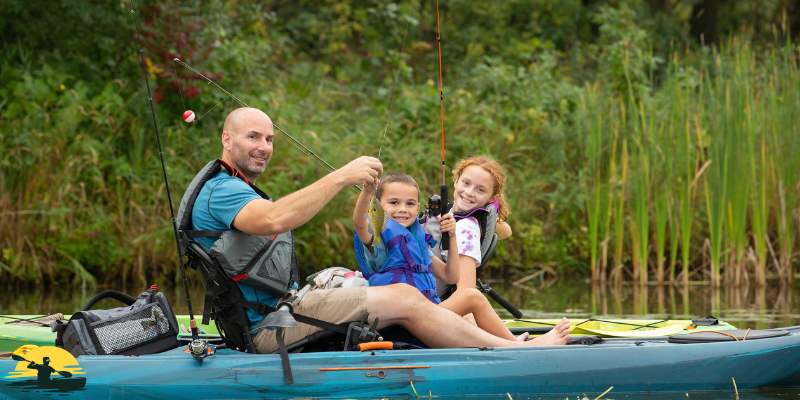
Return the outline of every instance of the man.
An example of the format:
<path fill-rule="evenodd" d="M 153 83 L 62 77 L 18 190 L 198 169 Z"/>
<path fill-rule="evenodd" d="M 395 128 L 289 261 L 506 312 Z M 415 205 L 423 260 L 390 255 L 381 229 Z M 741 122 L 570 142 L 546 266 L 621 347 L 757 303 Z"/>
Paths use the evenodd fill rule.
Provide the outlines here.
<path fill-rule="evenodd" d="M 274 134 L 271 120 L 264 112 L 251 108 L 240 108 L 231 112 L 225 120 L 222 136 L 223 153 L 220 159 L 225 168 L 203 184 L 192 210 L 192 225 L 195 230 L 239 231 L 260 237 L 270 237 L 290 231 L 306 223 L 341 190 L 349 186 L 368 183 L 377 184 L 383 167 L 378 159 L 364 156 L 327 175 L 309 186 L 273 202 L 256 193 L 251 187 L 266 168 L 272 155 Z M 435 348 L 486 347 L 509 347 L 564 344 L 569 336 L 569 323 L 565 318 L 549 333 L 536 341 L 520 342 L 498 338 L 470 324 L 454 313 L 430 302 L 415 288 L 403 283 L 388 286 L 348 288 L 310 292 L 294 304 L 295 313 L 337 324 L 360 320 L 365 313 L 369 312 L 370 324 L 379 317 L 381 327 L 399 324 L 428 345 Z M 262 329 L 255 334 L 253 341 L 259 354 L 275 351 L 278 347 L 274 330 Z M 279 298 L 238 282 L 246 300 L 275 307 Z M 287 346 L 321 329 L 300 322 L 297 328 L 283 330 L 283 339 Z M 254 310 L 248 310 L 251 327 L 255 327 L 265 317 Z M 215 243 L 215 239 L 207 237 L 196 239 L 209 250 Z"/>

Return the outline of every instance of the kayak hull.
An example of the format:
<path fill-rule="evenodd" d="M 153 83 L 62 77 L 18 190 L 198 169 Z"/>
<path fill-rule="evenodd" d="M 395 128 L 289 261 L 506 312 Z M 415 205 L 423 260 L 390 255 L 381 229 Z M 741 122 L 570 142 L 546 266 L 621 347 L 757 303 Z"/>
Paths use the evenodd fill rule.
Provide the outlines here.
<path fill-rule="evenodd" d="M 792 327 L 790 335 L 766 339 L 696 344 L 670 344 L 663 338 L 631 339 L 607 339 L 603 344 L 559 346 L 520 349 L 482 348 L 423 350 L 377 350 L 369 352 L 309 353 L 289 355 L 294 384 L 286 384 L 279 356 L 246 354 L 224 349 L 209 357 L 200 365 L 181 349 L 138 357 L 112 356 L 80 356 L 78 361 L 87 379 L 81 397 L 141 396 L 161 398 L 190 395 L 196 399 L 231 398 L 384 397 L 425 395 L 446 396 L 525 394 L 554 395 L 585 394 L 593 398 L 613 386 L 612 393 L 715 391 L 734 391 L 733 378 L 739 390 L 779 386 L 800 387 L 800 327 Z M 17 364 L 11 360 L 0 360 L 0 392 L 13 398 L 25 398 L 28 394 L 17 391 L 1 378 Z"/>

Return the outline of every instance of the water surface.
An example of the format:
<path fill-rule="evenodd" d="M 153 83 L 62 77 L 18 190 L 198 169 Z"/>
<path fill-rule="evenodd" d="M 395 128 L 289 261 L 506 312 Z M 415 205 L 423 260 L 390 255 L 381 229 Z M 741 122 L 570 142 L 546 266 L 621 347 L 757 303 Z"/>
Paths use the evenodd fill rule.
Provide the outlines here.
<path fill-rule="evenodd" d="M 761 329 L 800 325 L 800 314 L 795 300 L 800 298 L 800 285 L 789 286 L 776 284 L 760 288 L 752 286 L 714 288 L 700 285 L 680 286 L 641 286 L 631 284 L 594 286 L 584 280 L 529 284 L 514 284 L 509 280 L 488 280 L 489 285 L 523 312 L 525 318 L 556 318 L 565 316 L 576 322 L 591 317 L 653 319 L 689 319 L 712 315 L 741 328 Z M 79 310 L 94 295 L 104 290 L 118 290 L 135 297 L 148 287 L 143 285 L 128 288 L 103 286 L 92 292 L 85 292 L 67 287 L 11 287 L 6 289 L 0 300 L 0 314 L 39 314 L 58 313 L 70 314 Z M 160 285 L 177 314 L 189 314 L 182 282 Z M 192 305 L 196 312 L 202 309 L 204 289 L 198 282 L 191 282 L 190 289 Z M 105 299 L 94 307 L 99 309 L 121 306 L 120 302 Z M 493 304 L 501 317 L 511 319 L 512 315 L 494 302 Z"/>

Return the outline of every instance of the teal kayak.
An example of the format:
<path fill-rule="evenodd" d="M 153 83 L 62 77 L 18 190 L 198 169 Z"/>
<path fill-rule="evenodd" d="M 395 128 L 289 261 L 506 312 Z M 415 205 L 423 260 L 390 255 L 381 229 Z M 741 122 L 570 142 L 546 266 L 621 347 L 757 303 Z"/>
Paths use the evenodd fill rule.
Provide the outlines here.
<path fill-rule="evenodd" d="M 572 325 L 570 335 L 575 336 L 628 337 L 653 337 L 680 334 L 703 330 L 732 330 L 736 327 L 722 321 L 717 321 L 712 325 L 696 325 L 690 320 L 644 320 L 622 319 L 597 319 L 592 318 L 571 321 Z M 54 345 L 56 334 L 52 332 L 46 322 L 53 318 L 70 318 L 58 314 L 51 316 L 23 315 L 0 316 L 0 352 L 6 352 L 13 351 L 22 345 L 50 346 Z M 527 332 L 533 335 L 542 334 L 558 323 L 558 319 L 526 319 L 522 320 L 505 320 L 506 325 L 516 334 Z M 215 325 L 199 325 L 204 332 L 203 339 L 213 339 L 218 338 L 218 332 Z M 185 315 L 177 315 L 179 325 L 189 326 L 189 317 Z M 190 338 L 188 334 L 180 333 L 178 338 Z M 45 323 L 36 323 L 42 319 Z"/>
<path fill-rule="evenodd" d="M 85 386 L 75 393 L 82 398 L 115 398 L 122 394 L 142 398 L 167 398 L 190 397 L 197 399 L 230 398 L 382 398 L 386 397 L 500 395 L 557 395 L 561 398 L 582 395 L 594 398 L 611 388 L 610 398 L 629 393 L 723 391 L 726 397 L 733 397 L 734 383 L 739 391 L 769 387 L 800 387 L 800 326 L 777 330 L 744 331 L 737 330 L 647 338 L 607 338 L 595 343 L 531 348 L 485 348 L 382 350 L 289 354 L 294 384 L 286 384 L 280 356 L 276 354 L 247 354 L 221 348 L 207 357 L 201 365 L 185 352 L 183 347 L 157 354 L 136 357 L 116 356 L 82 356 L 61 363 L 58 368 L 72 370 L 72 378 L 85 378 Z M 45 392 L 20 383 L 32 380 L 24 362 L 0 358 L 0 398 L 40 398 Z"/>

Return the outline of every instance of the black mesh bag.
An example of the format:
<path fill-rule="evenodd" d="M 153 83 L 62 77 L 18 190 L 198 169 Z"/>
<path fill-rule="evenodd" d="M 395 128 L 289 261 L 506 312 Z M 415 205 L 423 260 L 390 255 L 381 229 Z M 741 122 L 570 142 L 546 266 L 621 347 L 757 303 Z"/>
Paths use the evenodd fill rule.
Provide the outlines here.
<path fill-rule="evenodd" d="M 152 354 L 172 349 L 177 347 L 178 322 L 164 294 L 157 291 L 155 286 L 135 298 L 123 293 L 109 290 L 95 296 L 78 312 L 73 315 L 68 322 L 54 321 L 50 324 L 53 331 L 57 332 L 56 345 L 70 352 L 73 356 L 86 355 L 137 355 Z M 90 310 L 94 304 L 106 298 L 112 298 L 120 301 L 128 306 L 105 310 Z"/>

